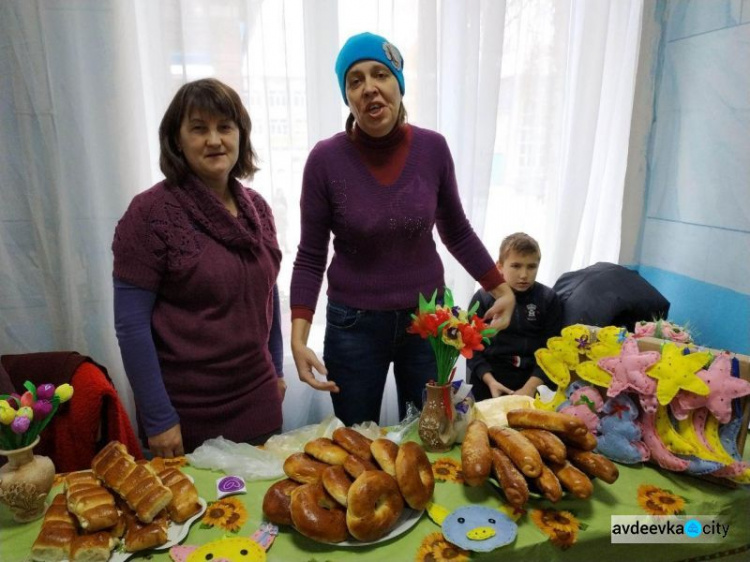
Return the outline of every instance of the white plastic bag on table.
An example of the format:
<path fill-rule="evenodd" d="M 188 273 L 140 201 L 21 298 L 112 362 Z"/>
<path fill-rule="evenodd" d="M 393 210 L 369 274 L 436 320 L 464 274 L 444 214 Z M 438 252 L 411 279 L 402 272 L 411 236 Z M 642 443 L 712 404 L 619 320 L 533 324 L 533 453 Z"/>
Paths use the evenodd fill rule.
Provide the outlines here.
<path fill-rule="evenodd" d="M 387 433 L 385 437 L 394 442 L 399 445 L 415 427 L 419 420 L 420 412 L 412 402 L 408 402 L 404 419 L 396 426 L 395 426 Z"/>
<path fill-rule="evenodd" d="M 257 480 L 277 479 L 284 477 L 283 464 L 289 455 L 302 451 L 307 442 L 318 437 L 330 437 L 336 428 L 343 426 L 342 422 L 332 415 L 319 424 L 306 426 L 270 438 L 262 448 L 243 443 L 236 443 L 221 437 L 207 440 L 192 453 L 186 456 L 191 465 L 199 468 L 222 471 L 228 474 L 242 476 L 246 481 Z"/>

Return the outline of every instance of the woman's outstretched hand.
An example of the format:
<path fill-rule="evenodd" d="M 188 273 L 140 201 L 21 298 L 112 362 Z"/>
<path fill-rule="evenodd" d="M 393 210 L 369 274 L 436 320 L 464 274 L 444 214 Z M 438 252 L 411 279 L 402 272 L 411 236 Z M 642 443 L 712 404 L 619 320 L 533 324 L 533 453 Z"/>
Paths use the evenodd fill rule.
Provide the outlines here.
<path fill-rule="evenodd" d="M 500 331 L 508 327 L 515 307 L 515 296 L 510 286 L 506 283 L 501 284 L 490 292 L 496 298 L 495 302 L 487 311 L 484 316 L 484 320 L 489 322 L 490 326 Z"/>
<path fill-rule="evenodd" d="M 305 345 L 293 346 L 292 351 L 295 363 L 300 380 L 305 383 L 318 390 L 338 393 L 339 389 L 335 382 L 327 380 L 320 380 L 315 377 L 315 370 L 322 375 L 328 376 L 327 370 L 324 365 L 318 358 L 313 350 Z"/>

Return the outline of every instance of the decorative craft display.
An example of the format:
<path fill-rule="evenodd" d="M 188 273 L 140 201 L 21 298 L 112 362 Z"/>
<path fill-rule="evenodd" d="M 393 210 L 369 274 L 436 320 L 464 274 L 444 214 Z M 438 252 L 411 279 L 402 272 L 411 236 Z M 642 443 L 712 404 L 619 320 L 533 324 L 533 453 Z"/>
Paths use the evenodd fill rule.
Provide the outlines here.
<path fill-rule="evenodd" d="M 750 382 L 739 377 L 737 359 L 727 352 L 715 353 L 686 346 L 691 340 L 688 330 L 664 320 L 653 322 L 638 322 L 634 337 L 619 327 L 608 326 L 591 333 L 587 327 L 578 325 L 565 328 L 559 337 L 549 338 L 546 348 L 536 351 L 537 363 L 559 387 L 551 400 L 534 399 L 536 407 L 564 412 L 582 420 L 598 440 L 596 450 L 614 461 L 630 464 L 651 460 L 665 469 L 699 475 L 708 474 L 742 484 L 750 484 L 750 468 L 737 449 L 741 412 L 736 399 L 750 395 Z M 636 338 L 648 336 L 666 338 L 659 351 L 641 351 Z M 572 371 L 583 381 L 598 386 L 609 399 L 602 405 L 596 399 L 598 390 L 580 381 L 570 384 Z"/>
<path fill-rule="evenodd" d="M 515 540 L 518 528 L 516 523 L 506 514 L 495 509 L 481 506 L 463 506 L 451 512 L 441 506 L 431 504 L 428 508 L 428 514 L 433 521 L 442 527 L 443 534 L 449 542 L 465 550 L 480 552 L 488 552 L 511 543 Z"/>
<path fill-rule="evenodd" d="M 0 395 L 0 449 L 5 450 L 19 449 L 30 445 L 50 422 L 61 404 L 70 400 L 73 394 L 73 387 L 69 384 L 63 384 L 57 387 L 51 384 L 42 384 L 37 387 L 31 381 L 27 381 L 23 384 L 27 391 L 22 394 Z"/>
<path fill-rule="evenodd" d="M 267 558 L 266 554 L 278 533 L 278 527 L 270 523 L 263 523 L 257 531 L 250 537 L 227 537 L 209 542 L 201 546 L 183 545 L 174 546 L 169 550 L 170 556 L 174 562 L 203 562 L 210 560 L 225 562 L 264 562 Z"/>

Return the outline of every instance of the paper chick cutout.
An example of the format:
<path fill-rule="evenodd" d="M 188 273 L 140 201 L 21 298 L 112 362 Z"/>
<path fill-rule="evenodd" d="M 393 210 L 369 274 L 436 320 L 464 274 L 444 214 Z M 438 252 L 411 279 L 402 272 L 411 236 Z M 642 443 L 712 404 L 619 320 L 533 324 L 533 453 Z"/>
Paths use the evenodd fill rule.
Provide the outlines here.
<path fill-rule="evenodd" d="M 707 370 L 701 370 L 696 375 L 707 385 L 710 390 L 708 394 L 703 396 L 682 391 L 678 393 L 672 403 L 673 414 L 679 419 L 686 417 L 687 411 L 703 407 L 707 407 L 720 423 L 724 424 L 730 422 L 732 411 L 732 399 L 741 397 L 750 394 L 750 381 L 731 376 L 731 359 L 728 354 L 724 353 L 715 358 Z"/>
<path fill-rule="evenodd" d="M 666 405 L 670 403 L 680 389 L 686 390 L 702 396 L 707 395 L 710 390 L 707 384 L 695 374 L 707 363 L 711 356 L 710 352 L 695 352 L 683 355 L 681 348 L 672 342 L 664 343 L 660 360 L 647 369 L 647 374 L 658 380 L 656 394 L 659 404 Z"/>
<path fill-rule="evenodd" d="M 517 534 L 517 524 L 506 514 L 496 509 L 474 505 L 461 507 L 453 511 L 449 511 L 444 507 L 430 502 L 427 507 L 428 514 L 433 521 L 442 527 L 443 534 L 448 541 L 462 549 L 479 552 L 489 552 L 514 541 Z"/>
<path fill-rule="evenodd" d="M 171 548 L 169 552 L 173 562 L 203 562 L 210 560 L 217 562 L 265 562 L 267 558 L 266 552 L 273 542 L 279 530 L 276 525 L 269 523 L 263 523 L 257 531 L 250 537 L 228 537 L 212 541 L 201 546 L 178 545 Z"/>

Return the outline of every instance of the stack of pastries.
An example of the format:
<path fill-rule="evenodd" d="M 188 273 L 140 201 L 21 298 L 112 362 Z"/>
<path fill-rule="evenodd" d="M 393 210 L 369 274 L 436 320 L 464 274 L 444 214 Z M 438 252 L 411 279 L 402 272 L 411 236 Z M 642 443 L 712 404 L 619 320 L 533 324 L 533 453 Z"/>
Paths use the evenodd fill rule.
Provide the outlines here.
<path fill-rule="evenodd" d="M 484 422 L 476 419 L 469 424 L 462 446 L 462 466 L 465 482 L 471 486 L 483 485 L 492 472 L 497 480 L 509 504 L 520 509 L 529 500 L 530 486 L 552 502 L 558 502 L 565 489 L 578 499 L 587 499 L 593 492 L 592 476 L 611 484 L 618 478 L 619 472 L 615 464 L 605 457 L 593 452 L 597 444 L 596 438 L 578 417 L 561 413 L 532 409 L 515 409 L 507 414 L 508 427 L 493 426 L 488 428 Z"/>
<path fill-rule="evenodd" d="M 58 562 L 62 560 L 94 562 L 105 562 L 120 542 L 126 552 L 135 552 L 159 546 L 167 542 L 167 529 L 170 521 L 181 524 L 201 510 L 197 489 L 181 471 L 145 462 L 136 462 L 122 443 L 113 440 L 93 458 L 91 470 L 68 474 L 64 480 L 64 492 L 55 496 L 44 517 L 41 529 L 32 547 L 31 559 L 41 562 Z"/>
<path fill-rule="evenodd" d="M 400 446 L 389 440 L 381 438 L 372 440 L 350 428 L 342 427 L 334 431 L 331 439 L 321 437 L 305 444 L 304 453 L 291 454 L 284 463 L 284 471 L 288 478 L 275 483 L 267 490 L 263 502 L 263 513 L 268 520 L 275 524 L 292 526 L 300 533 L 316 541 L 328 543 L 339 543 L 352 538 L 365 542 L 375 541 L 386 535 L 396 524 L 406 506 L 419 511 L 423 510 L 431 499 L 434 489 L 434 479 L 430 462 L 421 446 L 413 442 L 406 442 Z"/>

